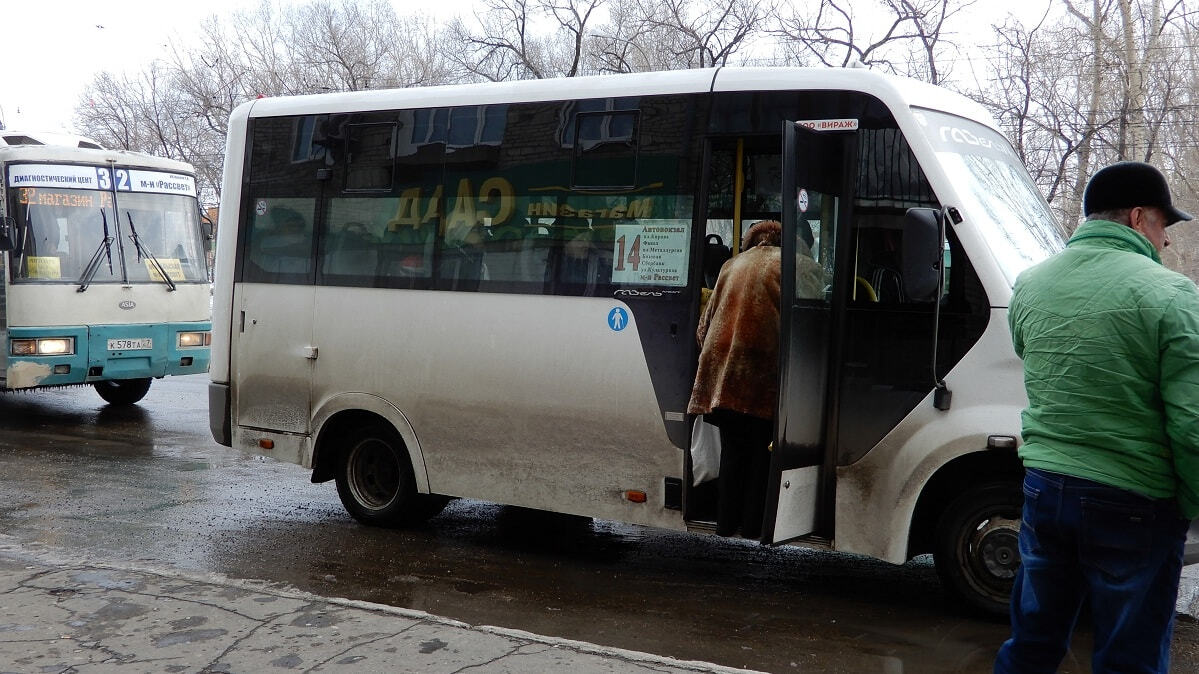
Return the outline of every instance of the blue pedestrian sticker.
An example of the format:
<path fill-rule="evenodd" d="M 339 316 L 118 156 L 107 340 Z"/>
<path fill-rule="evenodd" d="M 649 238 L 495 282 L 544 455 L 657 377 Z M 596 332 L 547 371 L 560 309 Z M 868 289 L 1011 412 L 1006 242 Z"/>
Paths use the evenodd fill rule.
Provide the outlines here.
<path fill-rule="evenodd" d="M 612 330 L 617 332 L 621 331 L 627 326 L 628 320 L 628 314 L 623 308 L 617 307 L 612 309 L 607 318 L 608 324 Z"/>

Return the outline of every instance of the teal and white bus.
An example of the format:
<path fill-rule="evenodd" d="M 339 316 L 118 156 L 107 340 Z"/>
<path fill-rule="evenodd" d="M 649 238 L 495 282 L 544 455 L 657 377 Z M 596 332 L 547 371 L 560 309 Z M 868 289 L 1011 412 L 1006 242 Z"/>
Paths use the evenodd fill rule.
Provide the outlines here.
<path fill-rule="evenodd" d="M 942 88 L 859 69 L 719 69 L 260 99 L 238 107 L 230 120 L 218 241 L 210 402 L 212 432 L 218 442 L 305 466 L 317 482 L 334 480 L 347 511 L 366 524 L 395 525 L 430 515 L 448 497 L 464 497 L 677 530 L 713 533 L 715 489 L 693 479 L 687 404 L 697 361 L 696 329 L 704 288 L 749 224 L 767 218 L 784 224 L 781 385 L 762 544 L 797 544 L 854 552 L 898 563 L 931 551 L 948 588 L 977 607 L 1004 612 L 1016 564 L 1022 468 L 1016 454 L 1025 395 L 1005 313 L 1015 275 L 1063 246 L 1062 232 L 1016 154 L 982 107 Z M 796 255 L 811 255 L 824 271 L 824 290 L 816 298 L 795 292 Z"/>
<path fill-rule="evenodd" d="M 211 331 L 210 286 L 193 169 L 187 164 L 134 152 L 106 150 L 91 140 L 66 136 L 0 131 L 0 244 L 3 281 L 0 285 L 0 390 L 20 390 L 89 383 L 110 404 L 134 404 L 146 394 L 153 379 L 169 375 L 204 373 L 208 370 Z"/>

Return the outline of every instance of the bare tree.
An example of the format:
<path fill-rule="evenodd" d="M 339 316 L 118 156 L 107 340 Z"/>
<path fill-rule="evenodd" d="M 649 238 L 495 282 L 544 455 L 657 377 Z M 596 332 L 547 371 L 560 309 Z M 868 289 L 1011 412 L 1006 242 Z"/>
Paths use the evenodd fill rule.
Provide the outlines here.
<path fill-rule="evenodd" d="M 847 66 L 856 61 L 868 66 L 921 78 L 936 84 L 944 82 L 946 74 L 939 65 L 941 51 L 957 48 L 948 38 L 947 23 L 978 0 L 870 0 L 866 2 L 846 0 L 821 0 L 813 11 L 786 4 L 777 13 L 778 26 L 775 33 L 788 49 L 792 58 L 804 62 L 809 55 L 825 66 Z M 881 30 L 863 30 L 854 9 L 883 23 Z M 870 6 L 862 10 L 863 4 Z"/>
<path fill-rule="evenodd" d="M 317 0 L 307 5 L 283 8 L 267 1 L 222 20 L 212 16 L 199 27 L 202 38 L 196 46 L 182 47 L 176 42 L 165 59 L 153 63 L 137 76 L 102 74 L 83 96 L 75 114 L 80 130 L 111 146 L 133 149 L 188 161 L 195 166 L 202 194 L 209 200 L 218 200 L 228 117 L 238 104 L 256 97 L 444 83 L 457 78 L 442 41 L 442 35 L 425 16 L 397 17 L 386 0 Z"/>
<path fill-rule="evenodd" d="M 436 38 L 437 30 L 430 19 L 420 16 L 401 18 L 396 15 L 392 4 L 383 0 L 318 0 L 311 4 L 290 9 L 286 23 L 290 34 L 289 41 L 296 61 L 292 68 L 310 89 L 352 91 L 374 88 L 393 88 L 445 82 L 453 79 L 449 62 Z"/>
<path fill-rule="evenodd" d="M 624 72 L 712 67 L 730 64 L 737 57 L 742 55 L 751 38 L 762 34 L 769 14 L 763 0 L 720 0 L 699 4 L 685 0 L 623 0 L 614 3 L 610 13 L 610 22 L 602 31 L 596 42 L 597 69 L 604 72 Z"/>
<path fill-rule="evenodd" d="M 450 40 L 466 47 L 452 53 L 451 58 L 459 68 L 473 78 L 494 81 L 533 79 L 562 76 L 571 77 L 584 74 L 585 48 L 590 39 L 596 13 L 608 0 L 484 0 L 483 9 L 475 13 L 479 28 L 472 28 L 460 17 L 453 20 L 448 29 Z"/>
<path fill-rule="evenodd" d="M 1195 165 L 1187 147 L 1194 107 L 1196 72 L 1192 46 L 1199 35 L 1189 23 L 1182 0 L 1060 0 L 1061 15 L 1052 22 L 1045 17 L 1031 30 L 1014 21 L 997 28 L 998 44 L 991 55 L 997 66 L 993 79 L 976 97 L 991 109 L 1012 138 L 1025 163 L 1066 226 L 1072 230 L 1081 215 L 1081 200 L 1088 178 L 1099 166 L 1122 159 L 1150 161 L 1164 169 L 1174 183 L 1186 186 Z"/>

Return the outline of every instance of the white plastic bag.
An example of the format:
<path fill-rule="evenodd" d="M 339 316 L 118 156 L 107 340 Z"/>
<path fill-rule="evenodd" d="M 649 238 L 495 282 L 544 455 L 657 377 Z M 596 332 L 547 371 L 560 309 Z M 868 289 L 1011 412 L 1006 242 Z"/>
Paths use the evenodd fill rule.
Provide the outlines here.
<path fill-rule="evenodd" d="M 706 422 L 701 415 L 695 419 L 692 431 L 691 447 L 693 486 L 697 486 L 718 477 L 720 460 L 720 436 L 718 427 Z"/>

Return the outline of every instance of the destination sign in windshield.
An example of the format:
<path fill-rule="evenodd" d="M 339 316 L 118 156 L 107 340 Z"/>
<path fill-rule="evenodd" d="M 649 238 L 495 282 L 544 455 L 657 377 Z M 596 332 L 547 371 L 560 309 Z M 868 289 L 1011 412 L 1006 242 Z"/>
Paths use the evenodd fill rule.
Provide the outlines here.
<path fill-rule="evenodd" d="M 77 208 L 111 207 L 113 203 L 112 194 L 103 192 L 98 194 L 94 193 L 27 187 L 17 189 L 17 202 L 22 205 L 33 206 L 47 206 Z"/>
<path fill-rule="evenodd" d="M 13 164 L 8 167 L 8 187 L 73 189 L 172 194 L 192 197 L 196 196 L 195 179 L 189 175 L 161 171 L 62 164 Z"/>

